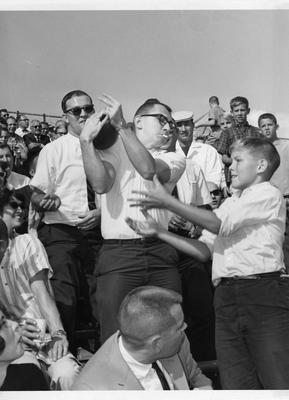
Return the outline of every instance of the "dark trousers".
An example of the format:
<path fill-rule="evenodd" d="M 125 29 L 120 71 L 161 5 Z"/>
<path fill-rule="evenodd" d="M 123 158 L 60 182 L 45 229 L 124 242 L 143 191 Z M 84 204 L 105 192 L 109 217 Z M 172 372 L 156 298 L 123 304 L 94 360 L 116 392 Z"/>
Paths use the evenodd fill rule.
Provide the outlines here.
<path fill-rule="evenodd" d="M 244 389 L 289 389 L 289 278 L 268 278 L 257 280 L 236 280 L 222 283 L 216 288 L 215 295 L 216 329 L 216 348 L 222 388 L 235 390 Z"/>
<path fill-rule="evenodd" d="M 152 285 L 170 289 L 181 293 L 181 287 L 180 276 L 176 267 L 178 258 L 177 252 L 170 246 L 158 240 L 139 240 L 107 241 L 105 240 L 99 254 L 98 262 L 96 266 L 97 284 L 97 295 L 98 317 L 100 325 L 100 339 L 102 343 L 118 329 L 117 316 L 120 304 L 126 295 L 133 289 L 139 286 L 146 285 Z"/>
<path fill-rule="evenodd" d="M 193 356 L 196 361 L 216 360 L 215 343 L 215 321 L 213 301 L 213 288 L 211 283 L 210 276 L 204 264 L 192 258 L 180 253 L 180 260 L 178 267 L 181 276 L 183 300 L 183 308 L 185 320 L 187 324 L 186 334 L 190 343 L 190 348 Z"/>
<path fill-rule="evenodd" d="M 86 279 L 86 275 L 91 276 L 90 284 L 93 284 L 93 272 L 95 261 L 95 253 L 91 241 L 75 227 L 62 224 L 53 224 L 49 225 L 43 224 L 39 230 L 38 235 L 46 250 L 50 264 L 53 270 L 53 276 L 51 279 L 51 284 L 53 289 L 57 307 L 70 344 L 70 350 L 75 354 L 75 335 L 77 312 L 77 303 L 81 292 L 89 294 L 89 287 Z M 89 307 L 89 301 L 86 306 Z"/>

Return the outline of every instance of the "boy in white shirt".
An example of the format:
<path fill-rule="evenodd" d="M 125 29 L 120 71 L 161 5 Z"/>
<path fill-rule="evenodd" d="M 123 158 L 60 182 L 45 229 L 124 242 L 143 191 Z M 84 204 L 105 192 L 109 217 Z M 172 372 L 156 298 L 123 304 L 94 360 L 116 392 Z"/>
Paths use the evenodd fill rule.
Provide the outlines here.
<path fill-rule="evenodd" d="M 155 236 L 172 244 L 179 249 L 201 260 L 206 260 L 213 253 L 213 266 L 212 277 L 215 287 L 216 337 L 216 346 L 222 389 L 289 389 L 289 371 L 287 367 L 289 352 L 289 279 L 283 274 L 284 270 L 282 247 L 285 224 L 285 205 L 281 192 L 268 182 L 280 163 L 280 158 L 276 149 L 270 142 L 262 138 L 246 138 L 234 144 L 232 151 L 232 186 L 237 191 L 213 212 L 185 205 L 168 195 L 155 178 L 155 189 L 145 193 L 141 192 L 144 198 L 138 199 L 131 199 L 135 205 L 143 207 L 147 216 L 147 224 L 140 224 L 136 221 L 128 221 L 132 228 L 145 235 Z M 180 238 L 158 227 L 145 210 L 155 207 L 168 209 L 205 228 L 202 236 L 199 241 Z"/>

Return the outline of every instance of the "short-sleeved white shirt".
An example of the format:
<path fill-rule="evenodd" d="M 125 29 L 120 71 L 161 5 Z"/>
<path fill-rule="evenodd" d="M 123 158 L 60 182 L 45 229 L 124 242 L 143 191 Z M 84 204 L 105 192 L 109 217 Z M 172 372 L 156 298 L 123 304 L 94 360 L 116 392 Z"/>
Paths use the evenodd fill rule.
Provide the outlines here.
<path fill-rule="evenodd" d="M 129 159 L 120 137 L 115 144 L 110 148 L 101 152 L 101 158 L 111 163 L 115 169 L 116 173 L 115 181 L 110 191 L 107 193 L 100 195 L 101 207 L 101 228 L 103 239 L 125 239 L 140 238 L 141 236 L 135 233 L 125 222 L 126 216 L 136 220 L 144 220 L 144 216 L 141 212 L 139 207 L 131 207 L 127 198 L 138 197 L 132 194 L 132 190 L 148 190 L 153 187 L 154 183 L 152 181 L 143 179 L 133 166 Z M 167 189 L 171 192 L 184 170 L 185 166 L 185 159 L 183 155 L 170 152 L 169 153 L 156 151 L 151 153 L 153 157 L 164 161 L 169 167 L 171 171 L 171 178 L 165 185 Z M 148 212 L 154 219 L 167 229 L 168 225 L 168 210 L 153 209 Z"/>
<path fill-rule="evenodd" d="M 220 186 L 222 177 L 222 163 L 220 159 L 219 155 L 215 148 L 210 145 L 204 143 L 198 142 L 193 141 L 188 151 L 186 158 L 191 160 L 200 166 L 207 182 L 214 182 L 218 186 Z M 176 152 L 179 153 L 184 154 L 179 143 L 177 141 L 176 146 Z"/>
<path fill-rule="evenodd" d="M 8 311 L 18 318 L 25 316 L 32 318 L 42 318 L 40 310 L 30 286 L 30 280 L 39 272 L 43 270 L 47 270 L 49 279 L 53 273 L 44 248 L 41 242 L 36 238 L 28 234 L 24 234 L 18 236 L 11 240 L 0 265 L 0 305 Z"/>
<path fill-rule="evenodd" d="M 213 257 L 212 278 L 214 284 L 217 285 L 221 277 L 245 276 L 255 274 L 278 271 L 284 268 L 282 245 L 283 244 L 285 227 L 285 217 L 286 213 L 284 200 L 280 191 L 268 182 L 264 182 L 252 186 L 240 192 L 234 193 L 232 197 L 225 200 L 218 209 L 213 210 L 221 221 L 221 227 L 218 235 L 216 235 L 204 230 L 199 240 L 205 243 L 210 248 Z"/>
<path fill-rule="evenodd" d="M 44 193 L 51 192 L 55 193 L 61 199 L 61 204 L 58 210 L 44 213 L 43 221 L 47 224 L 60 223 L 75 226 L 79 220 L 78 216 L 88 212 L 87 187 L 86 178 L 79 138 L 69 133 L 48 144 L 41 150 L 38 161 L 36 172 L 30 183 L 30 185 L 43 191 Z"/>

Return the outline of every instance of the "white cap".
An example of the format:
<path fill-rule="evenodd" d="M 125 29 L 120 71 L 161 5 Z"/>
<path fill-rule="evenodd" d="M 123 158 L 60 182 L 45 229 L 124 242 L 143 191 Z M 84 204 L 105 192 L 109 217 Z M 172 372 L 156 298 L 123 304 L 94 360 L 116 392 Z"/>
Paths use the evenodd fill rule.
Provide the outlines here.
<path fill-rule="evenodd" d="M 177 111 L 172 113 L 172 117 L 176 122 L 189 120 L 193 120 L 194 115 L 192 111 Z"/>

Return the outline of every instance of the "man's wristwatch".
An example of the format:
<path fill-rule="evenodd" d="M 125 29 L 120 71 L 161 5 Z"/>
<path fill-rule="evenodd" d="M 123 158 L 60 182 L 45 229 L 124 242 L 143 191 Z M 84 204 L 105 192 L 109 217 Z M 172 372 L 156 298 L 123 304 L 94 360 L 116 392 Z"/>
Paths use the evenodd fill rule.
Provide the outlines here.
<path fill-rule="evenodd" d="M 56 331 L 51 334 L 51 337 L 56 337 L 65 336 L 65 337 L 67 336 L 66 332 L 62 329 L 60 329 Z"/>

